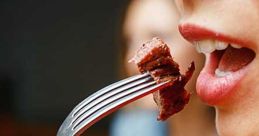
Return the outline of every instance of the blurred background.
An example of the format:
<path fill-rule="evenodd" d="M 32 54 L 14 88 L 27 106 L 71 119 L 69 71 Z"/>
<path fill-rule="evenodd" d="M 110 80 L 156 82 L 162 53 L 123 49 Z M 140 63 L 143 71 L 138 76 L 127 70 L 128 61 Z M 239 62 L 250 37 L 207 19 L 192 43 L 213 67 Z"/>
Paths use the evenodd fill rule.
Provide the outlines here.
<path fill-rule="evenodd" d="M 133 55 L 135 50 L 144 42 L 151 39 L 154 36 L 158 36 L 170 43 L 189 44 L 181 38 L 177 29 L 177 24 L 179 17 L 172 0 L 121 0 L 97 1 L 77 0 L 79 1 L 65 0 L 53 0 L 49 1 L 33 0 L 2 0 L 0 3 L 0 15 L 1 19 L 0 24 L 0 86 L 0 136 L 54 136 L 62 122 L 72 109 L 76 105 L 92 93 L 104 87 L 125 77 L 132 75 L 136 73 L 136 68 L 126 62 Z M 146 106 L 139 106 L 138 102 L 126 108 L 121 112 L 115 113 L 105 118 L 90 128 L 84 135 L 105 136 L 126 136 L 127 131 L 115 132 L 113 130 L 124 130 L 123 126 L 134 132 L 135 122 L 139 121 L 151 113 L 150 119 L 147 119 L 148 124 L 154 124 L 153 128 L 139 122 L 139 126 L 158 133 L 164 136 L 170 135 L 182 136 L 186 136 L 186 129 L 190 130 L 190 136 L 199 135 L 215 135 L 213 119 L 214 114 L 212 109 L 206 106 L 201 104 L 200 100 L 195 97 L 192 98 L 189 108 L 164 124 L 157 123 L 156 119 L 157 111 L 153 110 L 154 106 L 150 105 L 150 97 L 139 102 Z M 193 55 L 176 57 L 180 62 L 182 58 L 199 59 L 203 60 L 198 54 Z M 172 50 L 174 54 L 181 54 L 180 50 L 184 49 L 189 54 L 195 49 L 180 48 Z M 142 112 L 132 110 L 132 107 L 143 109 L 149 109 Z M 184 61 L 183 68 L 185 70 L 191 60 Z M 135 131 L 138 135 L 145 136 L 145 133 Z M 157 1 L 148 5 L 146 1 Z M 199 70 L 204 63 L 197 64 Z M 129 133 L 128 135 L 139 136 L 135 134 Z M 189 88 L 194 88 L 194 82 Z M 171 30 L 169 26 L 174 26 Z M 156 20 L 149 20 L 155 18 Z"/>
<path fill-rule="evenodd" d="M 116 37 L 120 24 L 120 22 L 126 0 L 93 1 L 85 0 L 74 1 L 70 0 L 22 0 L 1 0 L 0 5 L 0 14 L 1 18 L 0 25 L 1 34 L 0 45 L 0 93 L 0 136 L 8 136 L 55 135 L 58 127 L 74 106 L 95 91 L 109 84 L 118 80 L 118 44 L 116 44 Z M 102 128 L 102 134 L 93 134 L 96 136 L 100 135 L 105 136 L 108 128 L 109 117 L 89 130 L 90 135 L 96 131 L 96 128 Z"/>

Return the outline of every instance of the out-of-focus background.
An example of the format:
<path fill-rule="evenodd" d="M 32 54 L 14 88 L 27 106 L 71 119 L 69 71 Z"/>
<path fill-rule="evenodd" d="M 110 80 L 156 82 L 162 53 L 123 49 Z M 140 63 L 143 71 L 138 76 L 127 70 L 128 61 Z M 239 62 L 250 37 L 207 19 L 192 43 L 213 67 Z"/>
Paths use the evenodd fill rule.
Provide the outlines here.
<path fill-rule="evenodd" d="M 197 68 L 193 78 L 186 87 L 193 94 L 189 103 L 184 110 L 163 123 L 156 121 L 157 109 L 151 97 L 146 97 L 105 118 L 86 131 L 83 135 L 98 136 L 192 136 L 216 136 L 215 127 L 213 121 L 214 113 L 213 109 L 203 104 L 195 94 L 195 80 L 203 64 L 203 57 L 197 53 L 191 45 L 181 37 L 177 27 L 180 18 L 173 0 L 110 0 L 106 1 L 68 0 L 53 0 L 49 1 L 31 0 L 1 0 L 0 5 L 0 88 L 0 136 L 54 136 L 62 122 L 72 109 L 76 105 L 92 93 L 114 82 L 138 72 L 135 65 L 129 64 L 128 60 L 132 57 L 141 44 L 155 36 L 159 36 L 169 44 L 174 58 L 180 65 L 181 73 L 186 70 L 190 62 L 194 60 Z"/>
<path fill-rule="evenodd" d="M 72 0 L 1 0 L 0 5 L 0 15 L 1 19 L 0 24 L 0 100 L 0 135 L 3 136 L 47 136 L 55 135 L 59 126 L 74 106 L 95 91 L 119 79 L 118 70 L 119 46 L 116 39 L 119 29 L 122 15 L 124 11 L 127 0 L 110 0 L 106 1 Z M 108 128 L 110 120 L 110 116 L 89 129 L 86 135 L 103 136 L 108 135 Z"/>

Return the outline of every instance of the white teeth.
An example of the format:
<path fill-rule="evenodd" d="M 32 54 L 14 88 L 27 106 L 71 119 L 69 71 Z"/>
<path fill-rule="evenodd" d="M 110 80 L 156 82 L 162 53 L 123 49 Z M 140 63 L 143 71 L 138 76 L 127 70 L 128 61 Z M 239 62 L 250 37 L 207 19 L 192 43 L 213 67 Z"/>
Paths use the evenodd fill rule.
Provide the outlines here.
<path fill-rule="evenodd" d="M 197 52 L 200 53 L 201 53 L 201 49 L 199 45 L 199 42 L 194 42 L 193 44 L 195 45 L 196 49 Z"/>
<path fill-rule="evenodd" d="M 242 48 L 240 45 L 235 44 L 231 44 L 232 47 L 235 48 L 239 49 Z"/>
<path fill-rule="evenodd" d="M 239 45 L 235 44 L 230 44 L 225 42 L 219 41 L 215 40 L 217 41 L 211 40 L 203 40 L 201 41 L 196 41 L 192 43 L 196 46 L 196 48 L 197 52 L 207 54 L 207 53 L 211 53 L 216 50 L 225 50 L 229 45 L 233 47 L 233 48 L 237 48 L 238 49 L 243 48 Z"/>
<path fill-rule="evenodd" d="M 228 71 L 222 71 L 217 68 L 215 71 L 215 76 L 218 77 L 223 77 L 230 74 L 232 73 Z"/>
<path fill-rule="evenodd" d="M 228 47 L 228 43 L 220 41 L 215 41 L 215 46 L 216 50 L 223 50 L 227 48 Z"/>
<path fill-rule="evenodd" d="M 215 49 L 215 41 L 209 40 L 205 40 L 203 41 L 198 41 L 194 44 L 196 44 L 196 48 L 198 52 L 200 52 L 204 53 L 204 54 L 213 52 Z"/>

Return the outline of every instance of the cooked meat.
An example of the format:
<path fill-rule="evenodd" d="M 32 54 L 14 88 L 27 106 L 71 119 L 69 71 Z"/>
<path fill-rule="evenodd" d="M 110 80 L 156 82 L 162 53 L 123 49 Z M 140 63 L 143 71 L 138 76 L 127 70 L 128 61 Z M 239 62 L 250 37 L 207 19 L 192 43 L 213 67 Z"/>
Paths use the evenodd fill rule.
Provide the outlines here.
<path fill-rule="evenodd" d="M 142 46 L 137 52 L 133 59 L 130 61 L 134 61 L 137 64 L 138 68 L 141 73 L 150 72 L 151 75 L 157 83 L 163 82 L 168 80 L 172 82 L 171 86 L 165 88 L 154 93 L 153 92 L 153 96 L 154 100 L 158 106 L 159 110 L 158 120 L 165 120 L 174 114 L 182 110 L 188 102 L 190 97 L 190 93 L 185 90 L 184 87 L 185 85 L 191 77 L 194 71 L 195 67 L 193 61 L 191 64 L 187 72 L 183 76 L 179 71 L 179 66 L 173 59 L 170 53 L 170 50 L 167 45 L 161 39 L 157 38 L 153 38 L 152 40 L 142 45 Z"/>

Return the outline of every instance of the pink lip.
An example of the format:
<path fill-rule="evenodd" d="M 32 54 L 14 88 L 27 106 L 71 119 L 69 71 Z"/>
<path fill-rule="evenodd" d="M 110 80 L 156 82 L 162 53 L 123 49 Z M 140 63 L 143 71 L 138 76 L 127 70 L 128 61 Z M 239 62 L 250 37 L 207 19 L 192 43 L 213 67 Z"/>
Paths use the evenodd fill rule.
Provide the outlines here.
<path fill-rule="evenodd" d="M 206 28 L 201 27 L 201 26 L 190 24 L 186 23 L 188 24 L 180 24 L 178 27 L 180 32 L 185 39 L 189 41 L 197 41 L 205 39 L 213 39 L 226 42 L 229 43 L 233 43 L 244 46 L 245 47 L 247 45 L 253 45 L 253 43 L 247 40 L 242 39 L 237 39 L 230 36 L 228 36 L 224 34 L 210 30 Z"/>
<path fill-rule="evenodd" d="M 197 80 L 196 89 L 197 89 L 197 93 L 204 102 L 211 105 L 217 105 L 223 103 L 228 100 L 228 99 L 233 94 L 240 83 L 241 81 L 244 77 L 249 66 L 249 65 L 224 77 L 216 77 L 214 73 L 218 63 L 215 54 L 209 54 L 206 58 L 206 63 Z M 193 41 L 197 41 L 205 39 L 213 39 L 226 42 L 229 43 L 235 43 L 244 46 L 249 45 L 250 42 L 249 42 L 242 40 L 233 38 L 229 36 L 224 35 L 196 25 L 188 24 L 181 24 L 183 25 L 179 25 L 179 30 L 181 34 L 182 34 L 184 38 L 192 42 Z"/>
<path fill-rule="evenodd" d="M 196 89 L 197 89 L 197 93 L 203 101 L 210 105 L 217 105 L 223 103 L 228 100 L 232 94 L 233 94 L 243 78 L 247 72 L 248 66 L 245 67 L 237 71 L 233 72 L 230 73 L 232 74 L 227 75 L 224 77 L 216 77 L 214 73 L 218 63 L 217 61 L 218 61 L 213 54 L 210 54 L 207 59 L 206 63 L 199 76 L 197 80 Z"/>

